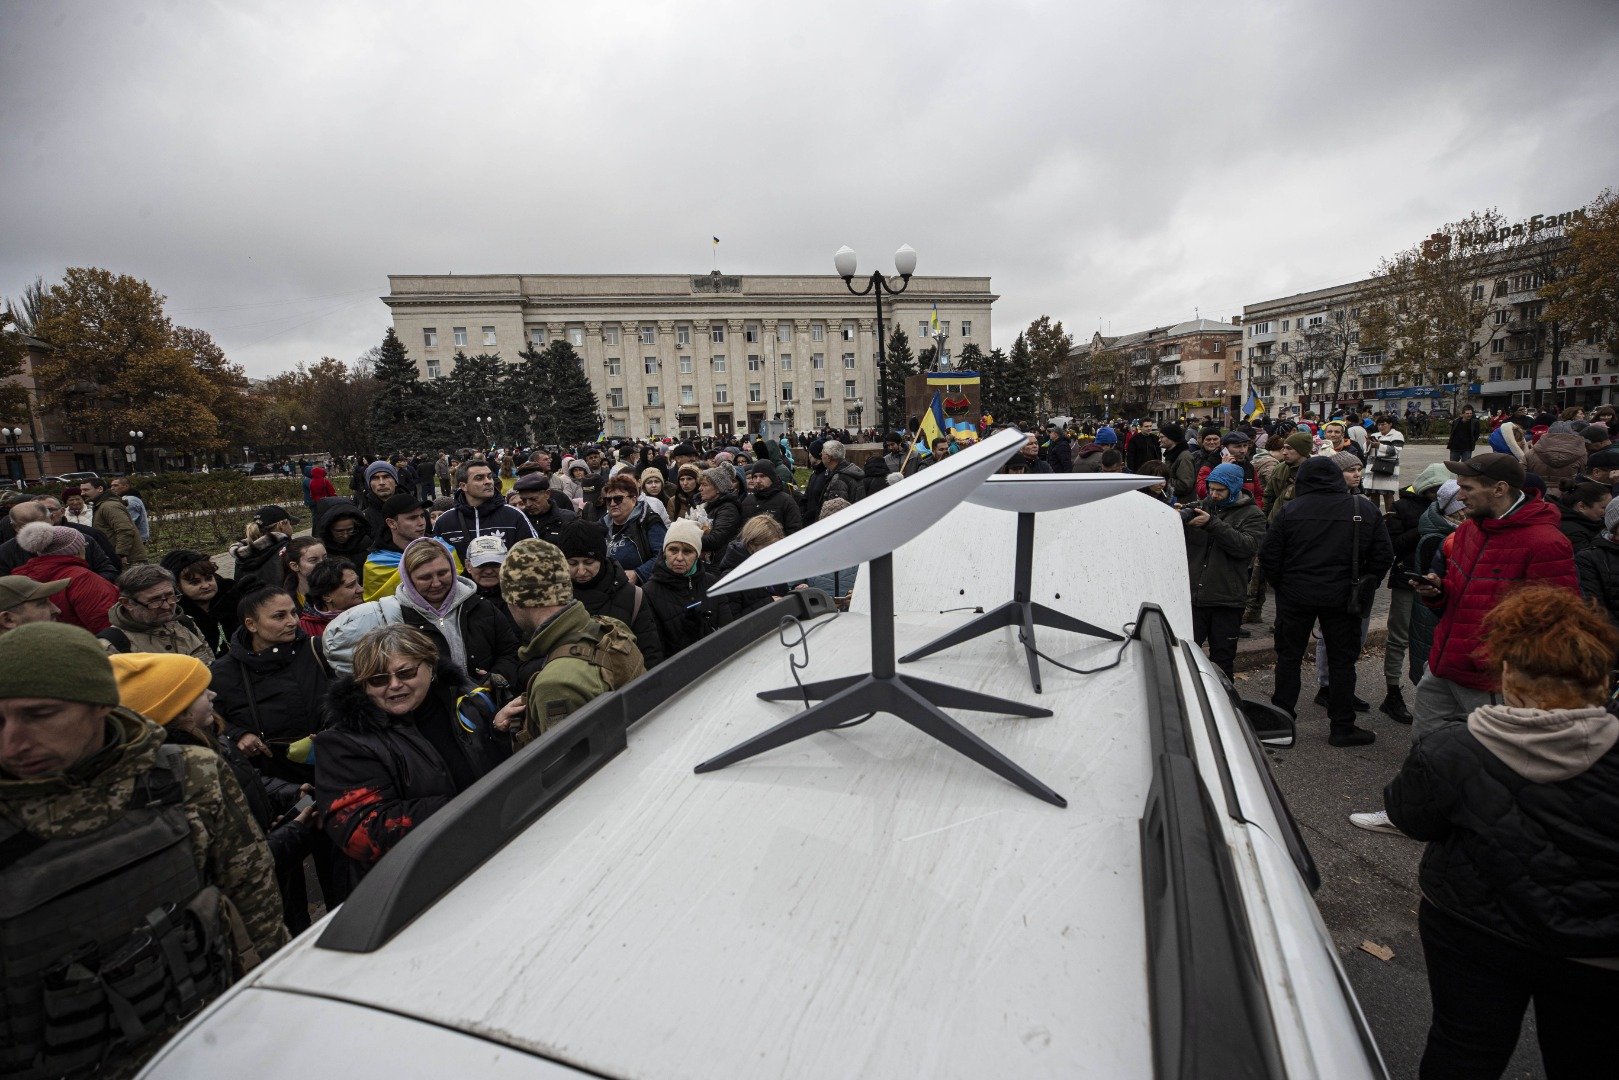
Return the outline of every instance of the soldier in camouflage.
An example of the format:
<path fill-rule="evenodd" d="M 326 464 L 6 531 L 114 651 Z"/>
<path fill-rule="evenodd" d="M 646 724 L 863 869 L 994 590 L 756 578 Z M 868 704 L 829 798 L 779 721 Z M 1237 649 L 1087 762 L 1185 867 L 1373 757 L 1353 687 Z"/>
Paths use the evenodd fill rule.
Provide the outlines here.
<path fill-rule="evenodd" d="M 25 1000 L 53 968 L 52 950 L 64 951 L 89 968 L 144 926 L 154 910 L 154 897 L 184 909 L 188 899 L 217 891 L 230 933 L 231 968 L 224 981 L 270 955 L 287 940 L 271 855 L 249 812 L 237 782 L 217 755 L 201 747 L 165 747 L 162 727 L 119 705 L 119 692 L 109 660 L 95 639 L 83 629 L 59 623 L 34 623 L 0 636 L 0 863 L 0 893 L 37 899 L 38 912 L 9 910 L 0 916 L 7 1016 L 0 1016 L 0 1043 L 14 1050 L 45 1038 L 37 1030 L 7 1030 L 38 1009 Z M 169 817 L 177 833 L 184 821 L 191 865 L 178 847 L 160 879 L 139 878 L 139 851 L 125 855 L 116 873 L 136 875 L 97 904 L 96 919 L 65 927 L 49 920 L 52 907 L 60 912 L 70 901 L 42 890 L 41 882 L 60 874 L 51 866 L 58 852 L 119 863 L 119 838 L 153 817 L 153 776 L 169 779 Z M 107 1051 L 115 1060 L 155 1049 L 155 1038 L 137 1048 L 127 1037 Z M 37 1049 L 32 1070 L 0 1059 L 0 1074 L 31 1076 L 39 1070 Z"/>
<path fill-rule="evenodd" d="M 522 727 L 514 733 L 514 746 L 525 745 L 595 698 L 645 671 L 644 662 L 629 629 L 615 619 L 592 617 L 575 595 L 565 555 L 555 545 L 539 539 L 521 540 L 510 549 L 500 571 L 500 591 L 522 636 L 528 640 L 518 655 L 525 671 L 532 671 L 536 664 L 544 664 L 528 681 Z M 502 730 L 514 720 L 509 710 L 495 722 Z"/>

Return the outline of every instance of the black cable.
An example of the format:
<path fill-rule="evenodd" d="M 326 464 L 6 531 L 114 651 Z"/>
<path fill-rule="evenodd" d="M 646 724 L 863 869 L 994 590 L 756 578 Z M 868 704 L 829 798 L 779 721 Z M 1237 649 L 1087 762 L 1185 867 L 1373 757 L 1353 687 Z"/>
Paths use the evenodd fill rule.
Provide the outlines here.
<path fill-rule="evenodd" d="M 778 640 L 789 652 L 790 672 L 796 685 L 799 689 L 805 711 L 812 707 L 798 672 L 808 667 L 810 663 L 808 640 L 810 634 L 835 620 L 842 613 L 834 611 L 831 618 L 805 629 L 803 619 L 796 616 L 783 616 L 778 625 Z M 829 730 L 838 730 L 858 725 L 872 718 L 877 713 L 873 711 L 860 718 L 832 726 Z M 789 642 L 785 635 L 790 624 L 798 629 L 800 635 L 796 641 Z M 791 649 L 803 648 L 803 663 L 791 653 Z"/>
<path fill-rule="evenodd" d="M 1056 660 L 1042 652 L 1027 639 L 1020 628 L 1017 638 L 1024 646 L 1034 652 L 1037 657 L 1062 669 L 1077 674 L 1086 675 L 1100 673 L 1116 667 L 1121 663 L 1124 650 L 1132 641 L 1131 633 L 1136 624 L 1133 620 L 1120 627 L 1124 638 L 1112 661 L 1102 666 L 1090 669 L 1083 669 L 1070 666 Z"/>
<path fill-rule="evenodd" d="M 975 606 L 970 605 L 948 609 L 942 609 L 938 611 L 938 614 L 950 613 L 969 610 L 977 614 L 983 614 L 985 609 L 981 606 Z"/>

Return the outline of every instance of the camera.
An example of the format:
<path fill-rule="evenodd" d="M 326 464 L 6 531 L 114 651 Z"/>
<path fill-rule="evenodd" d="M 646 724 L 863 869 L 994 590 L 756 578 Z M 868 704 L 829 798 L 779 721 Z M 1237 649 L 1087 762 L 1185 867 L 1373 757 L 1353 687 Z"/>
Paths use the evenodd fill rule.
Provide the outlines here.
<path fill-rule="evenodd" d="M 1178 509 L 1180 517 L 1184 523 L 1190 523 L 1195 516 L 1201 512 L 1200 508 L 1195 506 L 1183 506 Z"/>

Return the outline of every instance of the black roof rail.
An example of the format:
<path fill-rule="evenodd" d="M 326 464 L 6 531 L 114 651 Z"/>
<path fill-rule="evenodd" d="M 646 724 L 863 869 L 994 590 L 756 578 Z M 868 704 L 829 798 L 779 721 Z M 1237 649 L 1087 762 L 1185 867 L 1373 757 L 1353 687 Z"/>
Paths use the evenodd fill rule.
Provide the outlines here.
<path fill-rule="evenodd" d="M 1155 1075 L 1160 1078 L 1231 1077 L 1284 1077 L 1281 1055 L 1230 852 L 1223 838 L 1218 810 L 1198 770 L 1188 713 L 1175 663 L 1176 639 L 1160 606 L 1143 604 L 1133 634 L 1145 651 L 1146 710 L 1152 746 L 1153 780 L 1141 821 L 1142 865 Z"/>
<path fill-rule="evenodd" d="M 780 601 L 748 614 L 698 642 L 618 690 L 599 697 L 511 757 L 413 830 L 371 869 L 321 933 L 316 947 L 351 952 L 375 951 L 625 748 L 629 726 L 704 676 L 736 652 L 776 629 L 784 617 L 811 619 L 835 612 L 835 604 L 823 591 L 795 589 Z"/>

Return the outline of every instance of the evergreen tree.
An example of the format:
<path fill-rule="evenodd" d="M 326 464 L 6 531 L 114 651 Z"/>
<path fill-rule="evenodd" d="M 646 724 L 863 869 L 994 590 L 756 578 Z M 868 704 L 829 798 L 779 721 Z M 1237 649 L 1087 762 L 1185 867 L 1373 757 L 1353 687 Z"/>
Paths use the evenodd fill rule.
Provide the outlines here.
<path fill-rule="evenodd" d="M 422 435 L 423 395 L 416 367 L 391 326 L 387 331 L 376 355 L 373 375 L 377 381 L 378 389 L 371 406 L 369 426 L 374 452 L 382 454 L 416 445 Z"/>
<path fill-rule="evenodd" d="M 603 420 L 599 401 L 584 369 L 583 360 L 568 342 L 562 341 L 548 347 L 548 352 L 555 352 L 551 375 L 555 395 L 554 400 L 563 442 L 585 442 L 597 440 L 603 430 Z"/>
<path fill-rule="evenodd" d="M 907 423 L 905 384 L 907 378 L 916 374 L 921 370 L 912 351 L 907 335 L 899 326 L 895 325 L 890 334 L 886 347 L 886 364 L 884 371 L 887 395 L 886 408 L 879 402 L 879 418 L 886 417 L 888 424 L 898 427 L 905 427 Z"/>
<path fill-rule="evenodd" d="M 600 406 L 578 354 L 566 340 L 556 340 L 539 353 L 527 348 L 520 355 L 520 363 L 508 370 L 503 386 L 504 395 L 516 413 L 513 419 L 516 426 L 526 429 L 532 439 L 544 445 L 562 445 L 596 440 L 602 430 Z"/>
<path fill-rule="evenodd" d="M 513 427 L 505 393 L 505 365 L 498 354 L 481 353 L 470 357 L 458 351 L 447 391 L 432 411 L 446 429 L 444 441 L 450 444 L 473 445 L 485 450 L 491 443 L 502 444 L 511 438 Z M 494 417 L 492 422 L 478 423 L 478 417 Z"/>
<path fill-rule="evenodd" d="M 518 362 L 507 366 L 503 374 L 501 396 L 507 404 L 511 424 L 519 440 L 528 443 L 554 443 L 546 422 L 551 393 L 546 354 L 526 346 L 518 355 Z"/>
<path fill-rule="evenodd" d="M 1005 419 L 1028 431 L 1034 430 L 1041 381 L 1035 371 L 1032 353 L 1024 335 L 1019 333 L 1006 363 L 1003 384 L 1005 391 L 1003 403 L 1006 413 Z M 1003 417 L 996 415 L 997 422 Z"/>

